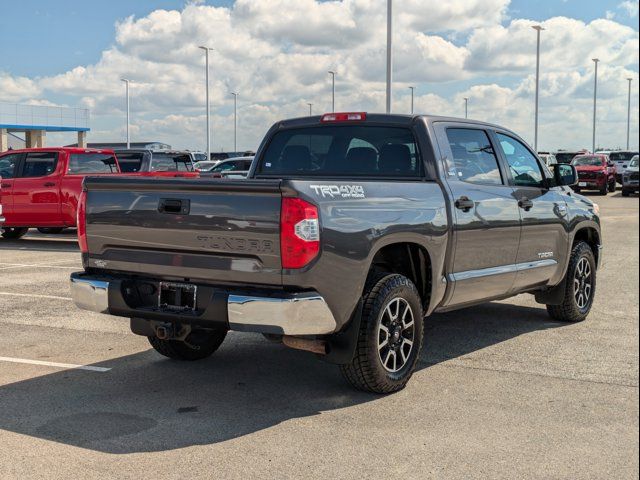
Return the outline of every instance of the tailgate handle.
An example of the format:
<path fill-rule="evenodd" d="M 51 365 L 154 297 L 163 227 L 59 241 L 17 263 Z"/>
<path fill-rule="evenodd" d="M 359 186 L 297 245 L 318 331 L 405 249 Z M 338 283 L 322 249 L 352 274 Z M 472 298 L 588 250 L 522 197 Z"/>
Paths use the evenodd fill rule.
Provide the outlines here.
<path fill-rule="evenodd" d="M 168 199 L 160 199 L 158 207 L 158 211 L 161 213 L 174 214 L 189 214 L 190 208 L 190 200 L 186 199 Z"/>

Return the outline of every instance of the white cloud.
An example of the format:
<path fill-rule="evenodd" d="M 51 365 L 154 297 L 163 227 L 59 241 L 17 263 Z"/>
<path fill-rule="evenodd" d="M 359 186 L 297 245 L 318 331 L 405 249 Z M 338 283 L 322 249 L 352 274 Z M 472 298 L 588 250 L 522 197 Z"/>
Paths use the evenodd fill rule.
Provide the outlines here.
<path fill-rule="evenodd" d="M 210 7 L 199 1 L 189 1 L 182 10 L 156 10 L 139 18 L 131 16 L 115 24 L 115 41 L 94 64 L 82 65 L 49 77 L 31 79 L 0 72 L 0 101 L 45 101 L 51 94 L 77 99 L 78 104 L 92 110 L 92 140 L 112 140 L 123 137 L 124 86 L 119 78 L 131 78 L 132 136 L 166 141 L 178 147 L 204 148 L 204 55 L 198 45 L 210 46 L 214 148 L 232 148 L 231 91 L 240 91 L 239 148 L 254 148 L 271 124 L 281 118 L 305 115 L 311 101 L 316 113 L 330 110 L 330 69 L 337 70 L 337 109 L 383 111 L 384 107 L 386 20 L 385 2 L 378 0 L 319 1 L 315 0 L 238 0 L 230 7 Z M 532 130 L 535 56 L 535 34 L 528 19 L 506 19 L 509 0 L 452 0 L 444 2 L 406 0 L 394 3 L 394 110 L 406 113 L 409 108 L 408 85 L 428 85 L 430 91 L 447 91 L 447 95 L 417 95 L 415 109 L 433 114 L 463 115 L 463 96 L 470 96 L 470 116 L 505 124 L 529 138 Z M 600 94 L 603 138 L 617 139 L 626 118 L 625 77 L 638 75 L 638 31 L 607 18 L 588 22 L 557 16 L 542 22 L 541 138 L 544 148 L 585 146 L 590 136 L 590 101 L 593 77 L 591 57 L 601 58 Z M 477 85 L 457 92 L 449 83 L 462 81 Z M 638 2 L 624 2 L 619 6 L 631 15 Z"/>
<path fill-rule="evenodd" d="M 618 8 L 625 11 L 629 17 L 634 18 L 638 16 L 639 8 L 639 0 L 632 1 L 634 0 L 625 0 L 618 5 Z"/>

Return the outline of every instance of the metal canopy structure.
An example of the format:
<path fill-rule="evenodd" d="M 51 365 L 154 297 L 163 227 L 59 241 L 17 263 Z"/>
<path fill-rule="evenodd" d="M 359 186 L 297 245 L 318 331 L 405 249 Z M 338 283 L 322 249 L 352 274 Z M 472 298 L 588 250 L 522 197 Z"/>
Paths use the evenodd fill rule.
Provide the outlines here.
<path fill-rule="evenodd" d="M 90 131 L 89 123 L 90 115 L 89 109 L 5 103 L 0 103 L 0 152 L 8 149 L 8 133 L 21 132 L 25 134 L 25 140 L 27 148 L 45 146 L 46 132 L 78 132 L 78 145 L 86 145 L 86 132 Z"/>

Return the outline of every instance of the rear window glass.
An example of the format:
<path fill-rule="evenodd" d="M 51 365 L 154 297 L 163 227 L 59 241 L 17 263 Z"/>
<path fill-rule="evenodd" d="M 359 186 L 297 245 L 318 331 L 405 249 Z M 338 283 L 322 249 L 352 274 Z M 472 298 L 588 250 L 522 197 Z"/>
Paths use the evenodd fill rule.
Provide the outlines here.
<path fill-rule="evenodd" d="M 92 153 L 87 153 L 85 154 L 72 154 L 71 153 L 67 172 L 71 174 L 85 174 L 108 173 L 113 173 L 118 171 L 116 161 L 114 155 L 110 154 Z"/>
<path fill-rule="evenodd" d="M 144 154 L 142 153 L 118 153 L 117 155 L 120 166 L 121 172 L 126 173 L 133 173 L 141 171 Z"/>
<path fill-rule="evenodd" d="M 638 152 L 612 152 L 608 155 L 611 161 L 620 162 L 629 161 L 636 155 L 638 155 Z"/>
<path fill-rule="evenodd" d="M 193 165 L 190 156 L 185 154 L 154 153 L 152 156 L 151 165 L 151 171 L 193 171 Z"/>
<path fill-rule="evenodd" d="M 423 173 L 414 137 L 410 129 L 398 127 L 361 126 L 326 126 L 284 130 L 276 133 L 269 144 L 258 168 L 258 174 L 266 175 L 315 176 L 371 176 L 420 177 Z"/>

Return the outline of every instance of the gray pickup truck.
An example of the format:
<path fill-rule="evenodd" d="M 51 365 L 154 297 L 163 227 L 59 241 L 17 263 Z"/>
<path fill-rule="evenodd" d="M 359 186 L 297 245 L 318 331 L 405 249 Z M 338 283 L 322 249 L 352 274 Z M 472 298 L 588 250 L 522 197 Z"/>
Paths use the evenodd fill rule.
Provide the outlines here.
<path fill-rule="evenodd" d="M 495 125 L 447 117 L 341 113 L 277 122 L 264 138 L 246 180 L 116 178 L 86 178 L 80 207 L 78 229 L 84 270 L 71 275 L 71 290 L 76 304 L 83 309 L 129 318 L 132 332 L 147 337 L 157 352 L 174 359 L 194 360 L 208 357 L 220 346 L 229 330 L 259 332 L 290 347 L 311 351 L 327 361 L 340 365 L 346 379 L 357 388 L 382 394 L 403 388 L 415 369 L 423 343 L 424 316 L 531 292 L 556 321 L 583 321 L 592 307 L 602 246 L 598 205 L 568 188 L 576 182 L 576 168 L 564 163 L 549 170 L 515 133 Z"/>

